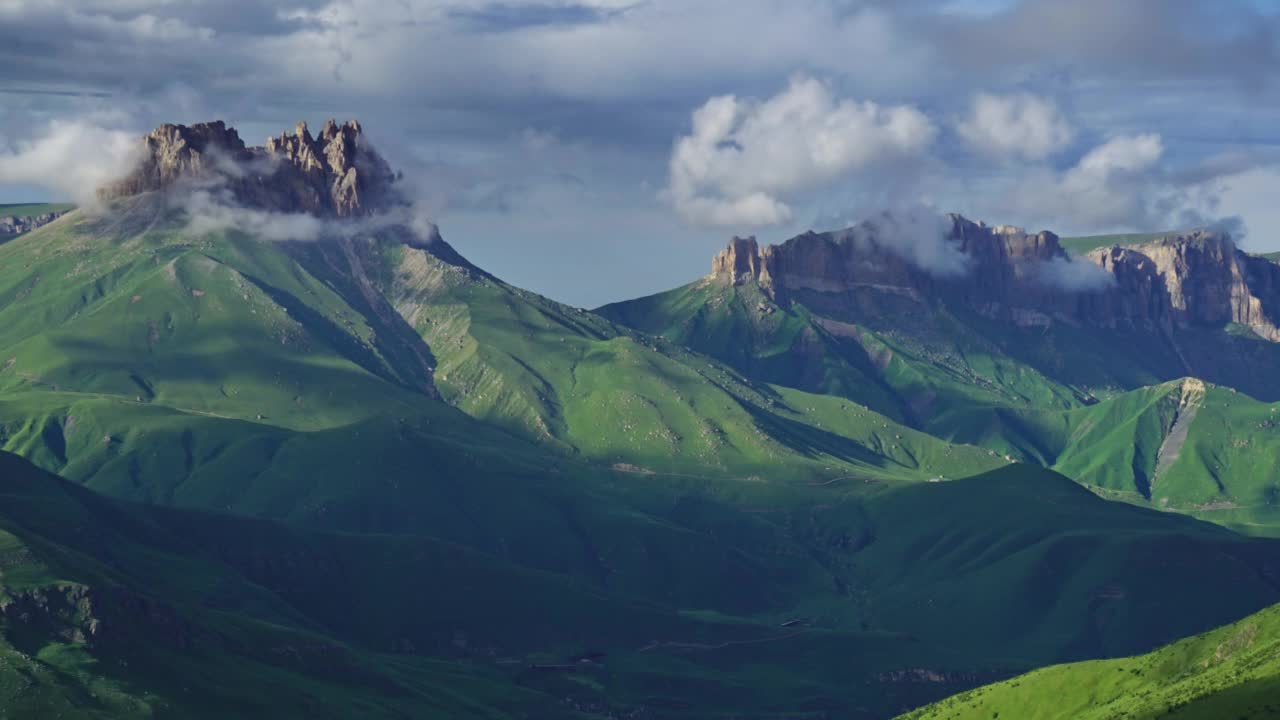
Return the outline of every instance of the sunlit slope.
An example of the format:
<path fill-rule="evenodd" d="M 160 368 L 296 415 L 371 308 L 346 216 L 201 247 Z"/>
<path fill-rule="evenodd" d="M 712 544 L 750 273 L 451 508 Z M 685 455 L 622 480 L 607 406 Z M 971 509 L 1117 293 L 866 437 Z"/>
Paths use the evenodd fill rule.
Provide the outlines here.
<path fill-rule="evenodd" d="M 412 418 L 443 413 L 440 398 L 478 419 L 571 456 L 651 470 L 804 478 L 852 472 L 907 479 L 980 472 L 1003 462 L 974 448 L 956 448 L 875 417 L 862 423 L 833 422 L 830 413 L 808 410 L 822 400 L 790 402 L 768 385 L 749 382 L 723 365 L 502 283 L 469 265 L 444 245 L 431 251 L 409 246 L 390 229 L 375 237 L 275 244 L 233 232 L 191 235 L 181 222 L 143 197 L 131 199 L 103 218 L 74 214 L 0 248 L 0 394 L 53 393 L 46 416 L 69 403 L 68 394 L 164 407 L 187 419 L 200 415 L 299 431 L 329 431 L 377 418 Z M 92 460 L 52 447 L 42 465 L 77 478 Z M 25 442 L 9 447 L 36 458 L 40 448 Z M 100 438 L 125 431 L 106 427 Z"/>
<path fill-rule="evenodd" d="M 598 312 L 609 318 L 717 358 L 752 377 L 787 386 L 846 397 L 924 430 L 948 426 L 953 413 L 974 408 L 1005 407 L 1073 408 L 1091 401 L 1087 386 L 1148 384 L 1158 376 L 1126 363 L 1125 351 L 1116 354 L 1112 370 L 1091 377 L 1053 372 L 1079 366 L 1088 356 L 1087 345 L 1072 337 L 1048 337 L 1040 328 L 1032 332 L 1001 327 L 989 320 L 944 305 L 925 309 L 912 301 L 883 296 L 855 317 L 837 305 L 825 307 L 822 293 L 810 293 L 778 305 L 753 283 L 734 285 L 704 279 L 664 293 L 606 306 Z"/>
<path fill-rule="evenodd" d="M 408 397 L 429 388 L 429 370 L 397 344 L 398 339 L 373 308 L 356 303 L 310 275 L 271 243 L 251 242 L 223 233 L 190 238 L 140 197 L 107 218 L 89 218 L 76 213 L 0 247 L 0 389 L 10 391 L 39 388 L 109 395 L 241 419 L 267 419 L 280 426 L 310 428 L 330 426 L 406 406 Z"/>
<path fill-rule="evenodd" d="M 632 465 L 649 471 L 752 475 L 765 473 L 775 479 L 859 472 L 878 477 L 923 478 L 938 474 L 961 475 L 992 468 L 1003 461 L 974 448 L 953 448 L 926 435 L 904 429 L 890 419 L 865 412 L 837 418 L 828 399 L 779 390 L 669 342 L 619 326 L 595 314 L 548 300 L 428 251 L 386 240 L 362 247 L 373 282 L 427 342 L 439 364 L 434 377 L 441 396 L 470 415 L 599 462 Z"/>
<path fill-rule="evenodd" d="M 907 715 L 910 720 L 956 719 L 1014 717 L 1030 720 L 1090 720 L 1175 718 L 1181 720 L 1264 719 L 1280 717 L 1280 607 L 1272 607 L 1231 625 L 1178 642 L 1142 656 L 1050 667 L 1001 683 L 970 691 Z"/>
<path fill-rule="evenodd" d="M 1125 393 L 1088 407 L 1064 411 L 1005 409 L 993 413 L 979 410 L 957 416 L 953 430 L 943 436 L 954 441 L 978 444 L 1024 461 L 1047 465 L 1112 497 L 1189 514 L 1252 532 L 1274 534 L 1280 522 L 1280 469 L 1274 459 L 1280 456 L 1280 404 L 1259 402 L 1233 390 L 1188 378 Z"/>
<path fill-rule="evenodd" d="M 1273 416 L 1275 405 L 1257 402 L 1245 394 L 1192 378 L 1160 381 L 1179 374 L 1179 367 L 1152 368 L 1148 361 L 1166 352 L 1143 347 L 1144 339 L 1099 331 L 1089 335 L 1063 324 L 1028 330 L 1008 327 L 946 307 L 932 308 L 922 320 L 919 306 L 893 317 L 836 320 L 810 309 L 821 294 L 782 306 L 773 304 L 755 284 L 731 285 L 704 280 L 664 293 L 602 308 L 603 315 L 719 358 L 751 378 L 857 400 L 947 441 L 984 447 L 1002 457 L 1044 465 L 1115 497 L 1195 515 L 1251 532 L 1272 534 L 1280 524 L 1280 483 L 1270 459 L 1280 443 Z M 1274 352 L 1272 344 L 1236 337 L 1242 352 Z"/>

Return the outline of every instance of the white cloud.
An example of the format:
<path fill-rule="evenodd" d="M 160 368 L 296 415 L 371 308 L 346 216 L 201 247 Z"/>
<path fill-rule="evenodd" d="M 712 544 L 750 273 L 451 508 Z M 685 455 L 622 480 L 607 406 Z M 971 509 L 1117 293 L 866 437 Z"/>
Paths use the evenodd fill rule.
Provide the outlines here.
<path fill-rule="evenodd" d="M 1224 176 L 1217 181 L 1212 204 L 1207 203 L 1204 212 L 1219 218 L 1240 218 L 1244 228 L 1234 228 L 1233 235 L 1237 241 L 1244 240 L 1249 250 L 1273 252 L 1280 249 L 1280 204 L 1276 203 L 1280 195 L 1280 170 L 1275 165 L 1268 167 L 1257 167 Z M 1243 237 L 1242 229 L 1247 231 L 1247 236 Z"/>
<path fill-rule="evenodd" d="M 301 213 L 282 213 L 235 205 L 228 193 L 203 189 L 194 189 L 179 195 L 180 205 L 188 214 L 187 232 L 200 235 L 226 230 L 235 230 L 261 240 L 272 241 L 308 241 L 318 239 L 325 228 L 325 223 L 317 217 Z"/>
<path fill-rule="evenodd" d="M 880 212 L 868 219 L 866 223 L 853 227 L 852 236 L 856 243 L 869 241 L 896 254 L 935 276 L 952 277 L 965 274 L 970 269 L 971 259 L 951 237 L 954 222 L 935 208 L 923 205 L 912 205 Z"/>
<path fill-rule="evenodd" d="M 1030 160 L 1042 159 L 1065 147 L 1075 134 L 1072 126 L 1060 113 L 1052 101 L 1027 93 L 1003 96 L 980 93 L 974 97 L 968 117 L 958 125 L 957 130 L 961 137 L 978 151 L 995 156 L 1014 157 Z"/>
<path fill-rule="evenodd" d="M 1094 263 L 1082 258 L 1054 258 L 1037 264 L 1036 276 L 1039 281 L 1048 286 L 1068 291 L 1080 292 L 1102 290 L 1115 284 L 1115 276 Z"/>
<path fill-rule="evenodd" d="M 1072 167 L 1060 174 L 1042 170 L 1019 178 L 1012 198 L 1017 214 L 1046 220 L 1058 225 L 1087 230 L 1121 227 L 1148 227 L 1163 220 L 1157 217 L 1159 201 L 1167 199 L 1168 188 L 1163 174 L 1157 166 L 1164 154 L 1163 142 L 1158 134 L 1141 134 L 1114 138 L 1090 150 Z"/>
<path fill-rule="evenodd" d="M 34 140 L 22 142 L 9 152 L 0 155 L 0 184 L 27 184 L 42 187 L 84 206 L 96 203 L 96 190 L 105 182 L 127 174 L 138 158 L 139 145 L 136 135 L 124 131 L 108 129 L 88 122 L 55 120 L 50 123 L 44 135 Z"/>
<path fill-rule="evenodd" d="M 754 226 L 781 224 L 792 218 L 787 199 L 887 159 L 921 154 L 933 141 L 938 131 L 924 114 L 908 105 L 884 106 L 834 97 L 828 84 L 813 78 L 795 77 L 783 92 L 762 102 L 728 95 L 712 98 L 694 113 L 692 133 L 677 139 L 670 162 L 667 194 L 679 213 L 692 224 Z"/>
<path fill-rule="evenodd" d="M 1068 178 L 1075 177 L 1084 182 L 1109 178 L 1121 173 L 1130 173 L 1146 170 L 1159 161 L 1164 151 L 1162 139 L 1158 134 L 1149 133 L 1137 135 L 1117 137 L 1095 148 L 1085 155 L 1068 174 Z"/>

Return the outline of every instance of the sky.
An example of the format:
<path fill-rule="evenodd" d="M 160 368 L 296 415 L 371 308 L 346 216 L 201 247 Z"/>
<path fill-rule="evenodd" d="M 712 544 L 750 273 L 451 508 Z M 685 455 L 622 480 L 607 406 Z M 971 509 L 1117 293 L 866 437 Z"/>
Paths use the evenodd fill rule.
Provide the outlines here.
<path fill-rule="evenodd" d="M 1280 0 L 533 0 L 0 0 L 0 202 L 89 197 L 133 139 L 160 123 L 224 119 L 254 144 L 303 120 L 317 128 L 328 117 L 358 119 L 450 243 L 475 263 L 511 282 L 572 304 L 589 307 L 676 287 L 709 271 L 711 256 L 737 233 L 776 243 L 807 230 L 837 229 L 884 210 L 928 210 L 1067 234 L 1165 230 L 1201 226 L 1227 228 L 1247 250 L 1280 250 Z"/>

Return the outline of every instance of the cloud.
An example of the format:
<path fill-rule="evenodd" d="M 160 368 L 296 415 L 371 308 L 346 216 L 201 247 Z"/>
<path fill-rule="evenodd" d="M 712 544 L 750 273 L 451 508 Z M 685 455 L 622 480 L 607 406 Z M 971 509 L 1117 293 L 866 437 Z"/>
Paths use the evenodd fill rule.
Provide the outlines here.
<path fill-rule="evenodd" d="M 921 204 L 883 211 L 849 230 L 850 236 L 855 242 L 870 242 L 903 258 L 929 273 L 941 277 L 953 277 L 969 272 L 971 260 L 951 237 L 953 223 L 950 218 L 933 208 Z"/>
<path fill-rule="evenodd" d="M 1154 132 L 1162 136 L 1166 153 L 1146 177 L 1147 188 L 1120 182 L 1144 210 L 1123 224 L 1145 228 L 1177 213 L 1156 206 L 1182 192 L 1207 218 L 1238 211 L 1211 208 L 1189 180 L 1168 175 L 1227 148 L 1251 156 L 1280 138 L 1280 12 L 1259 0 L 1075 0 L 908 0 L 700 0 L 182 0 L 0 0 L 0 89 L 38 92 L 0 95 L 0 135 L 30 138 L 52 118 L 82 117 L 85 110 L 110 105 L 132 116 L 126 127 L 144 130 L 165 121 L 190 122 L 222 118 L 257 139 L 323 107 L 327 114 L 356 115 L 368 128 L 401 141 L 398 149 L 430 163 L 449 227 L 466 217 L 478 235 L 530 238 L 491 255 L 514 281 L 529 281 L 549 251 L 586 258 L 600 251 L 599 231 L 568 229 L 568 220 L 609 228 L 619 241 L 599 260 L 624 269 L 666 254 L 626 291 L 638 293 L 677 284 L 705 252 L 697 240 L 707 236 L 655 199 L 653 189 L 668 184 L 672 139 L 688 133 L 689 111 L 716 95 L 768 98 L 799 71 L 830 80 L 833 95 L 924 108 L 933 118 L 971 118 L 974 95 L 1053 97 L 1070 115 L 1077 141 Z M 929 149 L 929 172 L 889 176 L 880 165 L 871 184 L 841 177 L 808 190 L 725 196 L 703 191 L 693 210 L 712 219 L 800 217 L 856 206 L 872 212 L 908 195 L 999 222 L 1027 223 L 1028 206 L 1010 200 L 1064 180 L 1056 153 L 976 154 L 957 131 L 940 136 Z M 546 172 L 544 158 L 511 152 L 510 138 L 530 125 L 584 151 L 565 155 L 564 177 L 580 178 L 587 189 L 579 192 Z M 1239 211 L 1258 243 L 1280 230 L 1264 201 Z M 1074 223 L 1061 204 L 1038 201 L 1036 221 L 1057 229 Z M 190 107 L 176 106 L 164 96 L 169 87 L 189 88 Z M 0 200 L 28 199 L 32 187 L 0 187 Z M 539 289 L 571 295 L 578 285 L 544 279 Z M 903 189 L 872 198 L 883 182 Z M 1089 227 L 1111 229 L 1086 212 Z"/>
<path fill-rule="evenodd" d="M 237 231 L 258 239 L 269 241 L 305 241 L 318 240 L 325 232 L 327 223 L 316 217 L 302 213 L 281 213 L 237 205 L 229 193 L 224 190 L 191 187 L 177 189 L 171 201 L 187 213 L 188 218 L 186 231 L 196 235 L 202 235 L 229 230 Z"/>
<path fill-rule="evenodd" d="M 747 227 L 782 224 L 793 217 L 788 198 L 896 157 L 919 155 L 933 142 L 938 130 L 920 110 L 904 105 L 885 106 L 835 97 L 827 83 L 799 75 L 781 93 L 761 102 L 729 95 L 711 98 L 693 113 L 692 132 L 676 140 L 670 162 L 667 194 L 680 215 L 694 224 Z"/>
<path fill-rule="evenodd" d="M 1099 266 L 1085 259 L 1071 258 L 1054 258 L 1049 260 L 1037 262 L 1034 272 L 1037 280 L 1047 286 L 1071 292 L 1086 292 L 1103 290 L 1115 284 L 1115 277 Z"/>
<path fill-rule="evenodd" d="M 33 140 L 21 142 L 13 149 L 0 155 L 0 184 L 23 184 L 39 186 L 84 206 L 95 205 L 97 188 L 107 181 L 126 174 L 138 160 L 139 147 L 136 135 L 127 132 L 105 128 L 85 121 L 54 120 L 49 123 L 44 134 Z"/>
<path fill-rule="evenodd" d="M 1020 215 L 1048 219 L 1086 229 L 1104 229 L 1117 226 L 1146 226 L 1156 218 L 1155 209 L 1160 195 L 1162 174 L 1155 169 L 1165 151 L 1160 135 L 1148 133 L 1114 138 L 1090 150 L 1073 166 L 1061 173 L 1043 170 L 1032 171 L 1018 181 L 1013 195 L 1014 209 Z"/>
<path fill-rule="evenodd" d="M 973 98 L 969 116 L 957 126 L 958 133 L 969 145 L 983 153 L 1000 157 L 1016 157 L 1028 160 L 1042 159 L 1065 147 L 1073 137 L 1074 129 L 1061 115 L 1052 101 L 1027 93 L 1003 96 L 981 93 Z"/>

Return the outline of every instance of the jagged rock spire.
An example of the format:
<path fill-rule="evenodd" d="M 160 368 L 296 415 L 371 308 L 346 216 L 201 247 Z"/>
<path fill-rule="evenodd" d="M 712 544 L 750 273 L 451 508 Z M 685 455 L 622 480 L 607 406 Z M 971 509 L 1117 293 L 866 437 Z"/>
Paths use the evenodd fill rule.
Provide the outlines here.
<path fill-rule="evenodd" d="M 143 137 L 141 160 L 130 174 L 102 188 L 98 193 L 105 199 L 187 187 L 206 188 L 229 192 L 238 203 L 263 209 L 341 217 L 365 215 L 398 203 L 393 187 L 396 177 L 387 162 L 365 140 L 360 124 L 353 120 L 339 126 L 332 118 L 326 122 L 318 138 L 312 136 L 305 121 L 298 123 L 293 132 L 269 138 L 263 146 L 247 147 L 235 130 L 221 121 L 188 125 L 165 124 Z"/>

